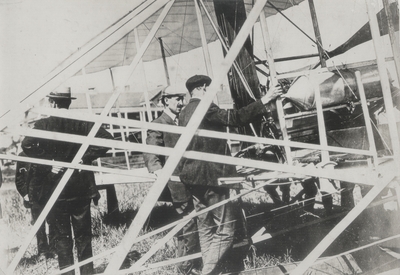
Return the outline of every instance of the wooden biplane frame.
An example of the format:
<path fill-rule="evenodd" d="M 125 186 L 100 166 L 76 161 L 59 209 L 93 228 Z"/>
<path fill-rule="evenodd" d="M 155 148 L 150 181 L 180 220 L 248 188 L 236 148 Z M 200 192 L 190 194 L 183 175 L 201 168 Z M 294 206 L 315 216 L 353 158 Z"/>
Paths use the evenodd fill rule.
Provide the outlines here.
<path fill-rule="evenodd" d="M 237 69 L 234 61 L 256 21 L 260 20 L 263 33 L 263 39 L 273 85 L 280 79 L 288 75 L 277 75 L 270 43 L 267 23 L 263 9 L 268 0 L 257 0 L 234 42 L 229 49 L 225 58 L 216 71 L 212 71 L 210 58 L 202 24 L 201 8 L 206 13 L 202 0 L 195 1 L 207 73 L 214 78 L 209 91 L 199 105 L 186 128 L 139 121 L 115 118 L 107 116 L 121 92 L 116 88 L 100 115 L 91 115 L 75 112 L 50 109 L 30 109 L 46 115 L 66 117 L 94 122 L 94 126 L 87 137 L 42 131 L 19 127 L 13 130 L 14 134 L 81 143 L 82 145 L 72 162 L 68 164 L 24 157 L 0 155 L 1 158 L 67 167 L 68 169 L 50 199 L 9 266 L 6 273 L 12 274 L 23 256 L 30 242 L 75 169 L 81 169 L 130 176 L 134 179 L 140 178 L 154 182 L 143 204 L 125 235 L 118 246 L 68 268 L 62 271 L 72 270 L 85 263 L 114 253 L 106 269 L 104 274 L 124 274 L 175 263 L 183 259 L 176 259 L 145 266 L 145 262 L 170 238 L 184 226 L 185 222 L 200 213 L 193 213 L 180 220 L 141 236 L 139 234 L 146 220 L 175 168 L 182 157 L 244 166 L 290 174 L 297 174 L 350 182 L 357 184 L 374 186 L 369 192 L 290 274 L 303 274 L 336 238 L 372 201 L 381 191 L 391 183 L 398 191 L 400 159 L 399 139 L 397 131 L 385 62 L 380 43 L 378 25 L 369 0 L 366 2 L 384 99 L 393 151 L 392 161 L 397 169 L 381 171 L 375 147 L 370 123 L 366 123 L 370 150 L 362 150 L 328 146 L 320 96 L 316 91 L 317 113 L 320 145 L 316 145 L 290 141 L 285 128 L 285 117 L 280 99 L 277 103 L 280 123 L 284 140 L 279 140 L 203 130 L 198 129 L 202 119 L 232 65 Z M 7 125 L 13 125 L 13 114 L 27 111 L 28 107 L 33 105 L 80 70 L 87 64 L 161 8 L 163 9 L 154 25 L 129 67 L 133 71 L 141 61 L 143 55 L 175 0 L 149 0 L 138 3 L 134 10 L 118 22 L 88 43 L 50 74 L 44 83 L 16 106 L 12 106 L 0 119 L 0 128 L 7 132 Z M 155 153 L 170 156 L 160 176 L 156 178 L 149 174 L 139 174 L 133 170 L 127 170 L 81 165 L 79 161 L 89 145 L 99 145 L 133 151 Z M 209 137 L 283 146 L 288 160 L 287 164 L 272 163 L 196 152 L 185 151 L 194 134 Z M 292 165 L 291 154 L 291 147 L 320 150 L 323 161 L 329 160 L 329 152 L 339 152 L 369 156 L 373 165 L 369 173 L 356 175 L 351 171 L 342 171 L 336 174 L 334 170 L 303 167 Z M 175 148 L 164 148 L 134 143 L 99 139 L 93 137 L 103 123 L 143 129 L 151 129 L 182 134 Z M 118 270 L 133 244 L 172 227 L 171 231 L 130 268 L 126 270 Z M 358 72 L 357 79 L 365 121 L 370 121 L 360 76 Z M 392 45 L 398 78 L 400 79 L 400 54 L 398 42 L 392 40 Z M 313 1 L 309 0 L 317 39 L 321 44 Z M 327 68 L 296 73 L 291 75 L 317 74 L 329 70 Z M 148 96 L 146 96 L 146 111 L 151 115 Z M 228 201 L 224 201 L 205 210 L 209 210 Z M 384 7 L 388 7 L 388 0 L 383 0 Z M 319 47 L 320 54 L 322 63 L 322 47 Z M 242 194 L 230 199 L 232 200 L 239 198 Z M 249 191 L 255 191 L 261 185 Z M 197 253 L 192 258 L 201 256 Z M 398 202 L 400 194 L 396 193 Z M 319 91 L 318 84 L 314 88 Z"/>

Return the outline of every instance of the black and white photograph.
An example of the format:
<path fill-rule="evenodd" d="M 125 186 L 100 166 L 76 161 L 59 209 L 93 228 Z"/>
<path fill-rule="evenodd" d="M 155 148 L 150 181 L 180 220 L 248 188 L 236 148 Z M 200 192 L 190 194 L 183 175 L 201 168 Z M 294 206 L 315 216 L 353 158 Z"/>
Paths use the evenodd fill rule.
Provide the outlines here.
<path fill-rule="evenodd" d="M 230 275 L 400 275 L 400 67 L 399 0 L 15 0 L 0 0 L 0 275 L 88 275 L 93 274 Z"/>

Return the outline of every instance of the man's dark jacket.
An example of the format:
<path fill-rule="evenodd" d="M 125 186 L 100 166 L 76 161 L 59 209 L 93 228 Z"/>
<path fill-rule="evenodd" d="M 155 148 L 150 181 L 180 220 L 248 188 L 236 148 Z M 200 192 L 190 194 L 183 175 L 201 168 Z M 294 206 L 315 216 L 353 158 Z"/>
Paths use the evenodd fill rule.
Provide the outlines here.
<path fill-rule="evenodd" d="M 173 148 L 176 144 L 180 136 L 179 134 L 172 133 L 168 132 L 164 132 L 148 129 L 147 135 L 146 144 L 150 145 L 154 145 Z M 168 183 L 168 187 L 171 192 L 172 201 L 179 203 L 186 202 L 192 197 L 184 185 L 180 182 L 170 182 Z M 146 167 L 147 167 L 149 172 L 151 173 L 160 169 L 164 166 L 167 159 L 167 157 L 163 155 L 159 155 L 144 153 L 143 155 Z M 175 125 L 175 124 L 171 117 L 165 113 L 162 113 L 160 116 L 152 121 L 154 123 L 166 124 L 171 125 Z M 174 172 L 175 176 L 177 174 Z"/>
<path fill-rule="evenodd" d="M 43 205 L 47 202 L 50 196 L 53 189 L 54 184 L 52 182 L 51 170 L 51 166 L 44 165 L 32 163 L 28 163 L 20 161 L 18 161 L 16 167 L 15 181 L 17 190 L 23 198 L 27 194 L 30 202 L 31 203 L 35 202 Z M 20 152 L 19 156 L 27 156 L 24 152 Z"/>
<path fill-rule="evenodd" d="M 267 109 L 260 100 L 256 101 L 238 110 L 225 110 L 221 109 L 216 105 L 212 103 L 206 113 L 198 129 L 204 129 L 221 132 L 225 131 L 225 126 L 242 126 L 247 124 L 260 115 L 267 113 Z M 223 177 L 230 177 L 236 175 L 236 166 L 191 159 L 184 159 L 179 163 L 180 177 L 182 182 L 186 184 L 218 186 L 218 178 Z M 195 135 L 186 150 L 225 155 L 230 155 L 230 151 L 225 140 L 198 136 Z M 192 98 L 179 115 L 179 126 L 186 126 L 200 102 L 199 98 Z"/>
<path fill-rule="evenodd" d="M 174 147 L 177 142 L 179 138 L 179 134 L 172 133 L 168 132 L 163 132 L 155 130 L 149 129 L 147 132 L 146 144 L 159 146 L 166 147 Z M 163 155 L 157 155 L 148 153 L 144 153 L 143 157 L 144 157 L 145 164 L 148 169 L 150 173 L 161 169 L 165 164 L 167 157 Z M 176 125 L 170 116 L 163 112 L 160 116 L 152 121 L 152 123 L 166 124 L 171 125 Z"/>
<path fill-rule="evenodd" d="M 21 161 L 17 161 L 16 166 L 15 182 L 17 191 L 18 191 L 21 196 L 24 197 L 28 194 L 28 190 L 29 188 L 28 184 L 30 177 L 29 172 L 30 174 L 30 163 L 25 162 Z M 21 156 L 26 157 L 26 153 L 22 152 L 18 155 Z"/>
<path fill-rule="evenodd" d="M 54 140 L 30 137 L 26 137 L 22 142 L 22 148 L 27 155 L 31 157 L 70 163 L 73 159 L 80 148 L 81 144 L 67 142 Z M 59 200 L 71 200 L 88 198 L 92 198 L 96 195 L 97 191 L 95 183 L 94 175 L 92 171 L 81 171 L 75 170 L 73 174 L 60 195 Z M 45 130 L 47 131 L 87 136 L 94 123 L 56 117 L 50 117 L 37 121 L 33 129 Z M 83 164 L 91 164 L 93 160 L 106 154 L 108 148 L 95 146 L 89 146 L 89 147 L 82 158 Z M 112 135 L 102 128 L 97 131 L 96 137 L 100 138 L 113 139 Z M 55 176 L 53 174 L 53 190 L 64 173 L 62 172 Z M 51 168 L 49 165 L 48 173 L 51 175 Z M 34 171 L 34 173 L 43 173 L 43 171 Z"/>

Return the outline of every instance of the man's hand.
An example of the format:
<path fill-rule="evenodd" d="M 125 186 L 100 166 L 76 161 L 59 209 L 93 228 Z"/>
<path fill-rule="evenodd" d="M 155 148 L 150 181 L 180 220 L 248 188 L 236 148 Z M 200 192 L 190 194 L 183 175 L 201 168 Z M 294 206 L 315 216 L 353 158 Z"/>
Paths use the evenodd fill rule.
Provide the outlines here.
<path fill-rule="evenodd" d="M 27 193 L 23 198 L 25 202 L 26 201 L 29 202 L 29 197 Z"/>
<path fill-rule="evenodd" d="M 98 206 L 98 202 L 101 197 L 100 193 L 97 191 L 95 195 L 92 199 L 95 206 Z"/>
<path fill-rule="evenodd" d="M 264 105 L 269 103 L 274 100 L 279 96 L 282 95 L 283 90 L 279 83 L 276 86 L 268 90 L 265 96 L 262 97 L 261 100 Z"/>

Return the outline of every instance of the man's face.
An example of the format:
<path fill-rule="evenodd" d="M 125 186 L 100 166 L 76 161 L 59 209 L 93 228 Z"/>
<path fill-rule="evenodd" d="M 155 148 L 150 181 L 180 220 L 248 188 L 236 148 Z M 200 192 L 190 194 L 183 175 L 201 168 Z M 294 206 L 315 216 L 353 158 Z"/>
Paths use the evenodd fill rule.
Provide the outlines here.
<path fill-rule="evenodd" d="M 173 113 L 176 115 L 178 115 L 181 111 L 183 107 L 183 103 L 184 97 L 182 96 L 172 96 L 170 97 L 166 97 L 165 100 L 166 105 L 171 111 Z"/>

